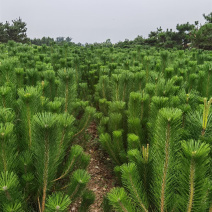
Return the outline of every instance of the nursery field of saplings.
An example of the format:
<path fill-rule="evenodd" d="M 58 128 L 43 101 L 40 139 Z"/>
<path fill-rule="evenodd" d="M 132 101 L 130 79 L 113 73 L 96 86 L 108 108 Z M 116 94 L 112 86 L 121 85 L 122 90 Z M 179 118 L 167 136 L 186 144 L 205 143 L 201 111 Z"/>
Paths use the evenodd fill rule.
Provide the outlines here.
<path fill-rule="evenodd" d="M 176 212 L 212 212 L 212 119 L 212 52 L 195 49 L 188 50 L 160 49 L 153 48 L 143 49 L 139 46 L 132 49 L 124 49 L 91 45 L 85 46 L 53 45 L 47 46 L 24 45 L 13 42 L 5 44 L 0 44 L 0 212 L 50 212 L 69 211 L 71 204 L 81 198 L 78 212 L 88 211 L 95 198 L 94 193 L 85 186 L 92 179 L 87 170 L 91 157 L 85 153 L 83 146 L 80 142 L 91 122 L 95 122 L 97 126 L 99 146 L 109 155 L 114 167 L 114 177 L 117 185 L 105 196 L 104 211 L 133 212 L 147 211 Z"/>

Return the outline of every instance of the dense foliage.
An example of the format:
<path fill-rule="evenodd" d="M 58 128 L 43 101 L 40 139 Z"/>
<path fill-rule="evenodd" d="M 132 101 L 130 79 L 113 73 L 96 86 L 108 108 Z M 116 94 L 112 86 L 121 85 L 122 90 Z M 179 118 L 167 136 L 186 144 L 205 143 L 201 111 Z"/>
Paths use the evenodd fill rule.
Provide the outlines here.
<path fill-rule="evenodd" d="M 96 98 L 100 112 L 98 129 L 101 145 L 108 153 L 116 166 L 115 171 L 122 187 L 113 189 L 108 195 L 109 202 L 116 211 L 206 211 L 212 210 L 211 195 L 211 167 L 212 163 L 211 156 L 212 124 L 211 120 L 212 88 L 211 84 L 212 56 L 210 51 L 168 51 L 151 49 L 145 52 L 139 49 L 123 54 L 123 60 L 111 49 L 111 55 L 116 56 L 108 66 L 100 69 L 99 81 L 96 87 Z"/>
<path fill-rule="evenodd" d="M 67 58 L 74 55 L 66 47 L 57 49 L 31 47 L 27 45 L 17 44 L 9 41 L 8 45 L 1 45 L 0 62 L 0 160 L 0 211 L 67 211 L 71 203 L 79 197 L 83 199 L 81 206 L 79 210 L 86 211 L 91 203 L 95 200 L 92 192 L 86 189 L 86 185 L 90 179 L 90 176 L 86 170 L 90 160 L 90 156 L 84 152 L 83 148 L 77 144 L 79 140 L 83 141 L 83 134 L 93 117 L 95 112 L 95 108 L 91 107 L 88 101 L 80 94 L 81 90 L 79 84 L 81 80 L 79 72 L 67 63 Z"/>
<path fill-rule="evenodd" d="M 91 177 L 86 170 L 89 163 L 90 157 L 83 150 L 83 142 L 84 132 L 93 118 L 97 124 L 100 145 L 109 155 L 114 165 L 114 169 L 119 187 L 114 188 L 106 197 L 105 210 L 125 211 L 212 211 L 212 161 L 211 157 L 212 125 L 212 83 L 212 52 L 205 50 L 165 50 L 161 48 L 149 48 L 145 49 L 140 45 L 133 49 L 116 48 L 108 46 L 87 46 L 57 45 L 53 43 L 49 46 L 40 46 L 17 43 L 11 41 L 6 44 L 0 44 L 0 198 L 0 210 L 4 212 L 13 211 L 67 211 L 71 203 L 81 198 L 80 211 L 87 211 L 94 200 L 93 193 L 85 187 Z"/>

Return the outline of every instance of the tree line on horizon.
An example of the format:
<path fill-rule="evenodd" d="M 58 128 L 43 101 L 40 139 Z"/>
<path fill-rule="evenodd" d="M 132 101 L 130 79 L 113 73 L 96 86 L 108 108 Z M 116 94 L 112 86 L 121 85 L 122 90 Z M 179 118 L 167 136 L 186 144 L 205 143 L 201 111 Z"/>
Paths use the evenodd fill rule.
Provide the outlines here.
<path fill-rule="evenodd" d="M 146 47 L 152 46 L 166 48 L 174 48 L 181 49 L 191 47 L 199 48 L 208 50 L 212 50 L 212 11 L 209 15 L 202 14 L 205 19 L 205 24 L 200 26 L 199 21 L 195 21 L 195 23 L 191 24 L 188 22 L 184 24 L 176 24 L 176 31 L 168 28 L 165 32 L 160 26 L 157 30 L 149 32 L 148 38 L 144 38 L 143 36 L 139 35 L 133 40 L 125 39 L 124 41 L 120 41 L 113 45 L 111 41 L 112 40 L 108 39 L 104 42 L 100 43 L 94 42 L 96 43 L 90 44 L 86 43 L 85 46 L 91 46 L 89 45 L 110 47 L 112 46 L 122 48 L 130 48 L 139 45 Z M 72 42 L 72 37 L 66 37 L 61 36 L 56 38 L 56 39 L 49 37 L 36 38 L 32 39 L 28 38 L 26 32 L 27 32 L 26 23 L 20 18 L 15 20 L 12 20 L 12 24 L 6 21 L 6 23 L 0 23 L 0 42 L 5 43 L 11 40 L 22 43 L 30 43 L 36 45 L 45 45 L 49 46 L 55 43 L 62 45 L 66 43 L 79 46 L 84 45 L 80 43 L 76 44 Z"/>
<path fill-rule="evenodd" d="M 12 40 L 13 41 L 21 43 L 30 43 L 37 45 L 41 45 L 45 44 L 49 46 L 50 44 L 55 42 L 58 43 L 62 43 L 66 42 L 67 43 L 71 42 L 72 38 L 68 37 L 58 37 L 55 39 L 50 37 L 46 37 L 40 38 L 42 39 L 36 38 L 32 39 L 28 38 L 26 32 L 27 32 L 26 23 L 22 21 L 23 20 L 19 17 L 18 19 L 14 20 L 13 19 L 11 24 L 7 20 L 5 23 L 1 23 L 0 21 L 0 43 L 7 43 L 7 42 Z"/>

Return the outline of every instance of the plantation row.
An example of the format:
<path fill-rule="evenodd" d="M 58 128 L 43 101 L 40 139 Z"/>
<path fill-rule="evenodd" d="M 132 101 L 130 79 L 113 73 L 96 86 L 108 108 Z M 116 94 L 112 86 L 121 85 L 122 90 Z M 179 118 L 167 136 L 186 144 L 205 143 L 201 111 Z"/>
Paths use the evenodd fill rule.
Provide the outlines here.
<path fill-rule="evenodd" d="M 83 151 L 83 136 L 91 121 L 96 121 L 100 144 L 109 155 L 114 164 L 114 172 L 119 186 L 111 190 L 106 197 L 104 203 L 104 210 L 129 212 L 140 211 L 212 211 L 212 154 L 211 150 L 212 134 L 212 67 L 212 53 L 208 51 L 195 50 L 187 51 L 166 50 L 151 48 L 143 51 L 139 45 L 136 49 L 125 49 L 92 47 L 49 46 L 30 46 L 10 42 L 6 44 L 0 44 L 0 193 L 0 211 L 7 212 L 18 211 L 69 211 L 70 204 L 81 198 L 80 212 L 88 211 L 95 198 L 93 192 L 87 189 L 86 185 L 91 177 L 86 170 L 91 157 Z"/>

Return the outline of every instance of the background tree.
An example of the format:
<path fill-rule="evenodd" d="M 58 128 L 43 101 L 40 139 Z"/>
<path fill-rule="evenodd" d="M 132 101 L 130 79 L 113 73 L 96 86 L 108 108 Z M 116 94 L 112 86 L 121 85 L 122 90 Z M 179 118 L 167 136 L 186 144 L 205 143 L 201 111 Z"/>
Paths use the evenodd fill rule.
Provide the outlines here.
<path fill-rule="evenodd" d="M 211 50 L 212 48 L 212 23 L 208 23 L 200 27 L 200 29 L 195 33 L 194 31 L 193 38 L 193 42 L 195 47 L 203 49 Z"/>
<path fill-rule="evenodd" d="M 0 42 L 7 42 L 8 38 L 7 32 L 6 31 L 5 24 L 1 23 L 0 24 Z"/>
<path fill-rule="evenodd" d="M 22 21 L 20 17 L 18 18 L 20 19 L 12 20 L 12 25 L 11 25 L 7 22 L 6 21 L 6 25 L 5 25 L 8 36 L 9 41 L 10 40 L 15 40 L 13 41 L 18 42 L 25 43 L 30 40 L 27 37 L 26 33 L 27 29 L 26 27 L 26 23 Z"/>
<path fill-rule="evenodd" d="M 178 38 L 179 46 L 181 42 L 184 46 L 184 48 L 186 44 L 190 42 L 191 42 L 190 32 L 194 29 L 195 26 L 194 25 L 189 23 L 188 21 L 186 24 L 177 24 L 176 28 L 178 31 Z"/>
<path fill-rule="evenodd" d="M 65 41 L 66 39 L 66 42 L 69 42 L 70 43 L 72 39 L 71 37 L 66 37 Z"/>
<path fill-rule="evenodd" d="M 56 42 L 60 43 L 65 41 L 65 37 L 57 37 L 56 40 Z"/>
<path fill-rule="evenodd" d="M 203 14 L 203 16 L 207 22 L 205 23 L 212 23 L 212 11 L 211 13 L 207 15 Z"/>
<path fill-rule="evenodd" d="M 194 47 L 204 49 L 211 50 L 212 48 L 212 11 L 211 13 L 207 15 L 203 14 L 204 19 L 205 17 L 206 23 L 198 29 L 198 24 L 199 23 L 195 22 L 196 27 L 195 28 L 192 32 L 192 43 Z"/>
<path fill-rule="evenodd" d="M 10 40 L 14 40 L 12 41 L 18 42 L 25 43 L 29 41 L 29 38 L 27 38 L 27 34 L 26 33 L 27 29 L 26 27 L 26 23 L 22 21 L 22 20 L 19 16 L 19 19 L 13 20 L 11 25 L 9 22 L 4 23 L 6 24 L 0 23 L 0 42 L 8 42 Z"/>

